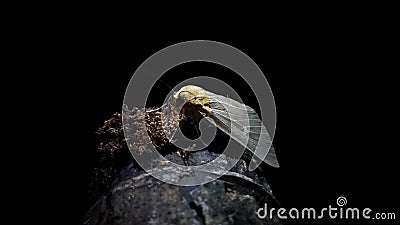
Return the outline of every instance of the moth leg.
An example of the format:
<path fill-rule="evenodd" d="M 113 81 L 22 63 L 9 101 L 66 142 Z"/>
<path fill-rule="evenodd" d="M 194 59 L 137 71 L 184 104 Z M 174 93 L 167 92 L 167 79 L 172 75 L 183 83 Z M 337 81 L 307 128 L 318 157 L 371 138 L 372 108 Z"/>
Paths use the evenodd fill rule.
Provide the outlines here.
<path fill-rule="evenodd" d="M 194 125 L 195 127 L 196 132 L 199 138 L 201 134 L 199 127 L 199 123 L 198 123 Z"/>
<path fill-rule="evenodd" d="M 179 149 L 177 153 L 179 157 L 180 156 L 182 158 L 185 166 L 188 166 L 188 160 L 189 152 L 187 151 L 184 150 L 186 149 Z"/>
<path fill-rule="evenodd" d="M 194 124 L 196 132 L 198 137 L 201 137 L 201 132 L 199 127 L 199 123 L 195 124 Z M 194 150 L 192 148 L 191 152 L 195 152 L 204 150 L 206 149 L 202 149 Z M 203 146 L 207 146 L 207 144 L 203 142 L 204 141 L 200 138 L 201 143 L 202 141 Z"/>

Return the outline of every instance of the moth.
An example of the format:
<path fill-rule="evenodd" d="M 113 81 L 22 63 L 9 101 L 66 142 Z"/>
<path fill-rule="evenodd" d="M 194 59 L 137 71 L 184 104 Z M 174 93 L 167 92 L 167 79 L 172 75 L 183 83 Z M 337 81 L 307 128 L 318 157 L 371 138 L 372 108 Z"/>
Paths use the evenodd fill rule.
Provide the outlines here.
<path fill-rule="evenodd" d="M 253 157 L 249 165 L 249 170 L 251 171 L 258 167 L 263 161 L 274 167 L 280 167 L 273 147 L 271 138 L 267 130 L 255 111 L 255 110 L 248 106 L 230 98 L 222 96 L 206 90 L 201 87 L 192 85 L 186 85 L 176 92 L 170 97 L 171 105 L 180 105 L 180 113 L 191 118 L 191 120 L 196 122 L 200 121 L 203 117 L 209 119 L 213 119 L 217 128 L 218 128 L 253 153 L 255 157 Z"/>

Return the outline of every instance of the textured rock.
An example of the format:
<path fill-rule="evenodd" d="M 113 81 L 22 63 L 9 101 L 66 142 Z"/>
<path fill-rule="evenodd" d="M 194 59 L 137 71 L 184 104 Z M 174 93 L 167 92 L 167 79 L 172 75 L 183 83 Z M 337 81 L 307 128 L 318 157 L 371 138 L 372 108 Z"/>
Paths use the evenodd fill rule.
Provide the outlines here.
<path fill-rule="evenodd" d="M 132 130 L 139 130 L 134 135 L 143 136 L 144 131 L 139 129 L 146 129 L 150 132 L 152 141 L 167 160 L 163 160 L 164 168 L 159 165 L 160 161 L 155 160 L 151 171 L 145 173 L 132 158 L 123 137 L 121 119 L 121 114 L 117 113 L 99 129 L 100 145 L 98 149 L 99 164 L 94 170 L 94 176 L 91 187 L 91 199 L 93 203 L 82 222 L 83 224 L 92 225 L 149 224 L 279 224 L 279 221 L 266 219 L 261 220 L 257 218 L 256 210 L 265 204 L 276 205 L 277 203 L 265 178 L 260 174 L 248 171 L 246 160 L 241 160 L 227 173 L 219 166 L 233 161 L 228 157 L 208 150 L 186 153 L 179 149 L 174 148 L 166 142 L 162 132 L 158 130 L 157 120 L 150 116 L 135 111 L 136 114 L 130 115 Z M 219 179 L 200 186 L 182 187 L 165 183 L 154 178 L 152 174 L 160 174 L 174 180 L 185 178 L 180 175 L 187 173 L 187 167 L 174 168 L 174 173 L 168 172 L 169 164 L 173 163 L 192 166 L 207 163 L 217 158 L 221 162 L 203 172 L 205 176 L 214 176 Z M 145 117 L 148 123 L 147 128 L 134 119 L 140 117 Z"/>
<path fill-rule="evenodd" d="M 203 185 L 188 187 L 181 187 L 165 183 L 156 179 L 151 176 L 152 172 L 146 173 L 134 169 L 133 164 L 124 169 L 114 183 L 114 186 L 108 194 L 99 198 L 99 200 L 92 206 L 82 224 L 96 225 L 111 224 L 119 225 L 120 224 L 208 224 L 280 224 L 275 221 L 271 221 L 267 219 L 261 220 L 257 218 L 256 211 L 260 204 L 264 202 L 275 202 L 269 188 L 252 179 L 235 172 L 229 172 L 219 179 Z M 155 170 L 154 173 L 159 171 Z"/>
<path fill-rule="evenodd" d="M 99 225 L 112 224 L 196 224 L 202 224 L 201 219 L 197 214 L 195 210 L 191 208 L 189 204 L 182 194 L 180 188 L 174 185 L 170 185 L 157 180 L 150 176 L 141 176 L 120 182 L 107 196 L 100 198 L 90 210 L 84 224 L 95 224 Z"/>
<path fill-rule="evenodd" d="M 240 195 L 232 193 L 225 193 L 225 183 L 221 181 L 213 181 L 190 192 L 196 206 L 201 209 L 201 213 L 204 219 L 205 224 L 265 224 L 256 215 L 255 213 L 257 209 L 257 204 L 253 196 L 247 195 Z"/>

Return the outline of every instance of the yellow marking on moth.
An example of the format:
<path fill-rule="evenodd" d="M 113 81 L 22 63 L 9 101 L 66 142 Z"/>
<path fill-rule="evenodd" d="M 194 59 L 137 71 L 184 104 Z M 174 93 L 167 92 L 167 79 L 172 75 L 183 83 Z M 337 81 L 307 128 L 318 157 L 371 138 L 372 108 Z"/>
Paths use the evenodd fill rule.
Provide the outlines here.
<path fill-rule="evenodd" d="M 189 102 L 194 105 L 199 105 L 209 114 L 211 114 L 211 109 L 209 106 L 208 96 L 206 92 L 203 88 L 196 86 L 192 85 L 188 85 L 183 87 L 173 95 L 173 98 L 177 100 L 177 99 L 181 98 L 185 100 L 183 101 Z"/>

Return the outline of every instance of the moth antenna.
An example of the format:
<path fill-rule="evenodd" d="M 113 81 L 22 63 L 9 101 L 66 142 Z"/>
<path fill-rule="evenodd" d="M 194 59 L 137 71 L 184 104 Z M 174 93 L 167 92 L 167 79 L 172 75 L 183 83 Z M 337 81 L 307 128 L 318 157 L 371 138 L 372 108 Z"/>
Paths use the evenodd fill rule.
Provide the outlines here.
<path fill-rule="evenodd" d="M 159 79 L 160 82 L 166 86 L 171 90 L 173 90 L 173 88 L 172 88 L 166 83 L 161 79 Z"/>

